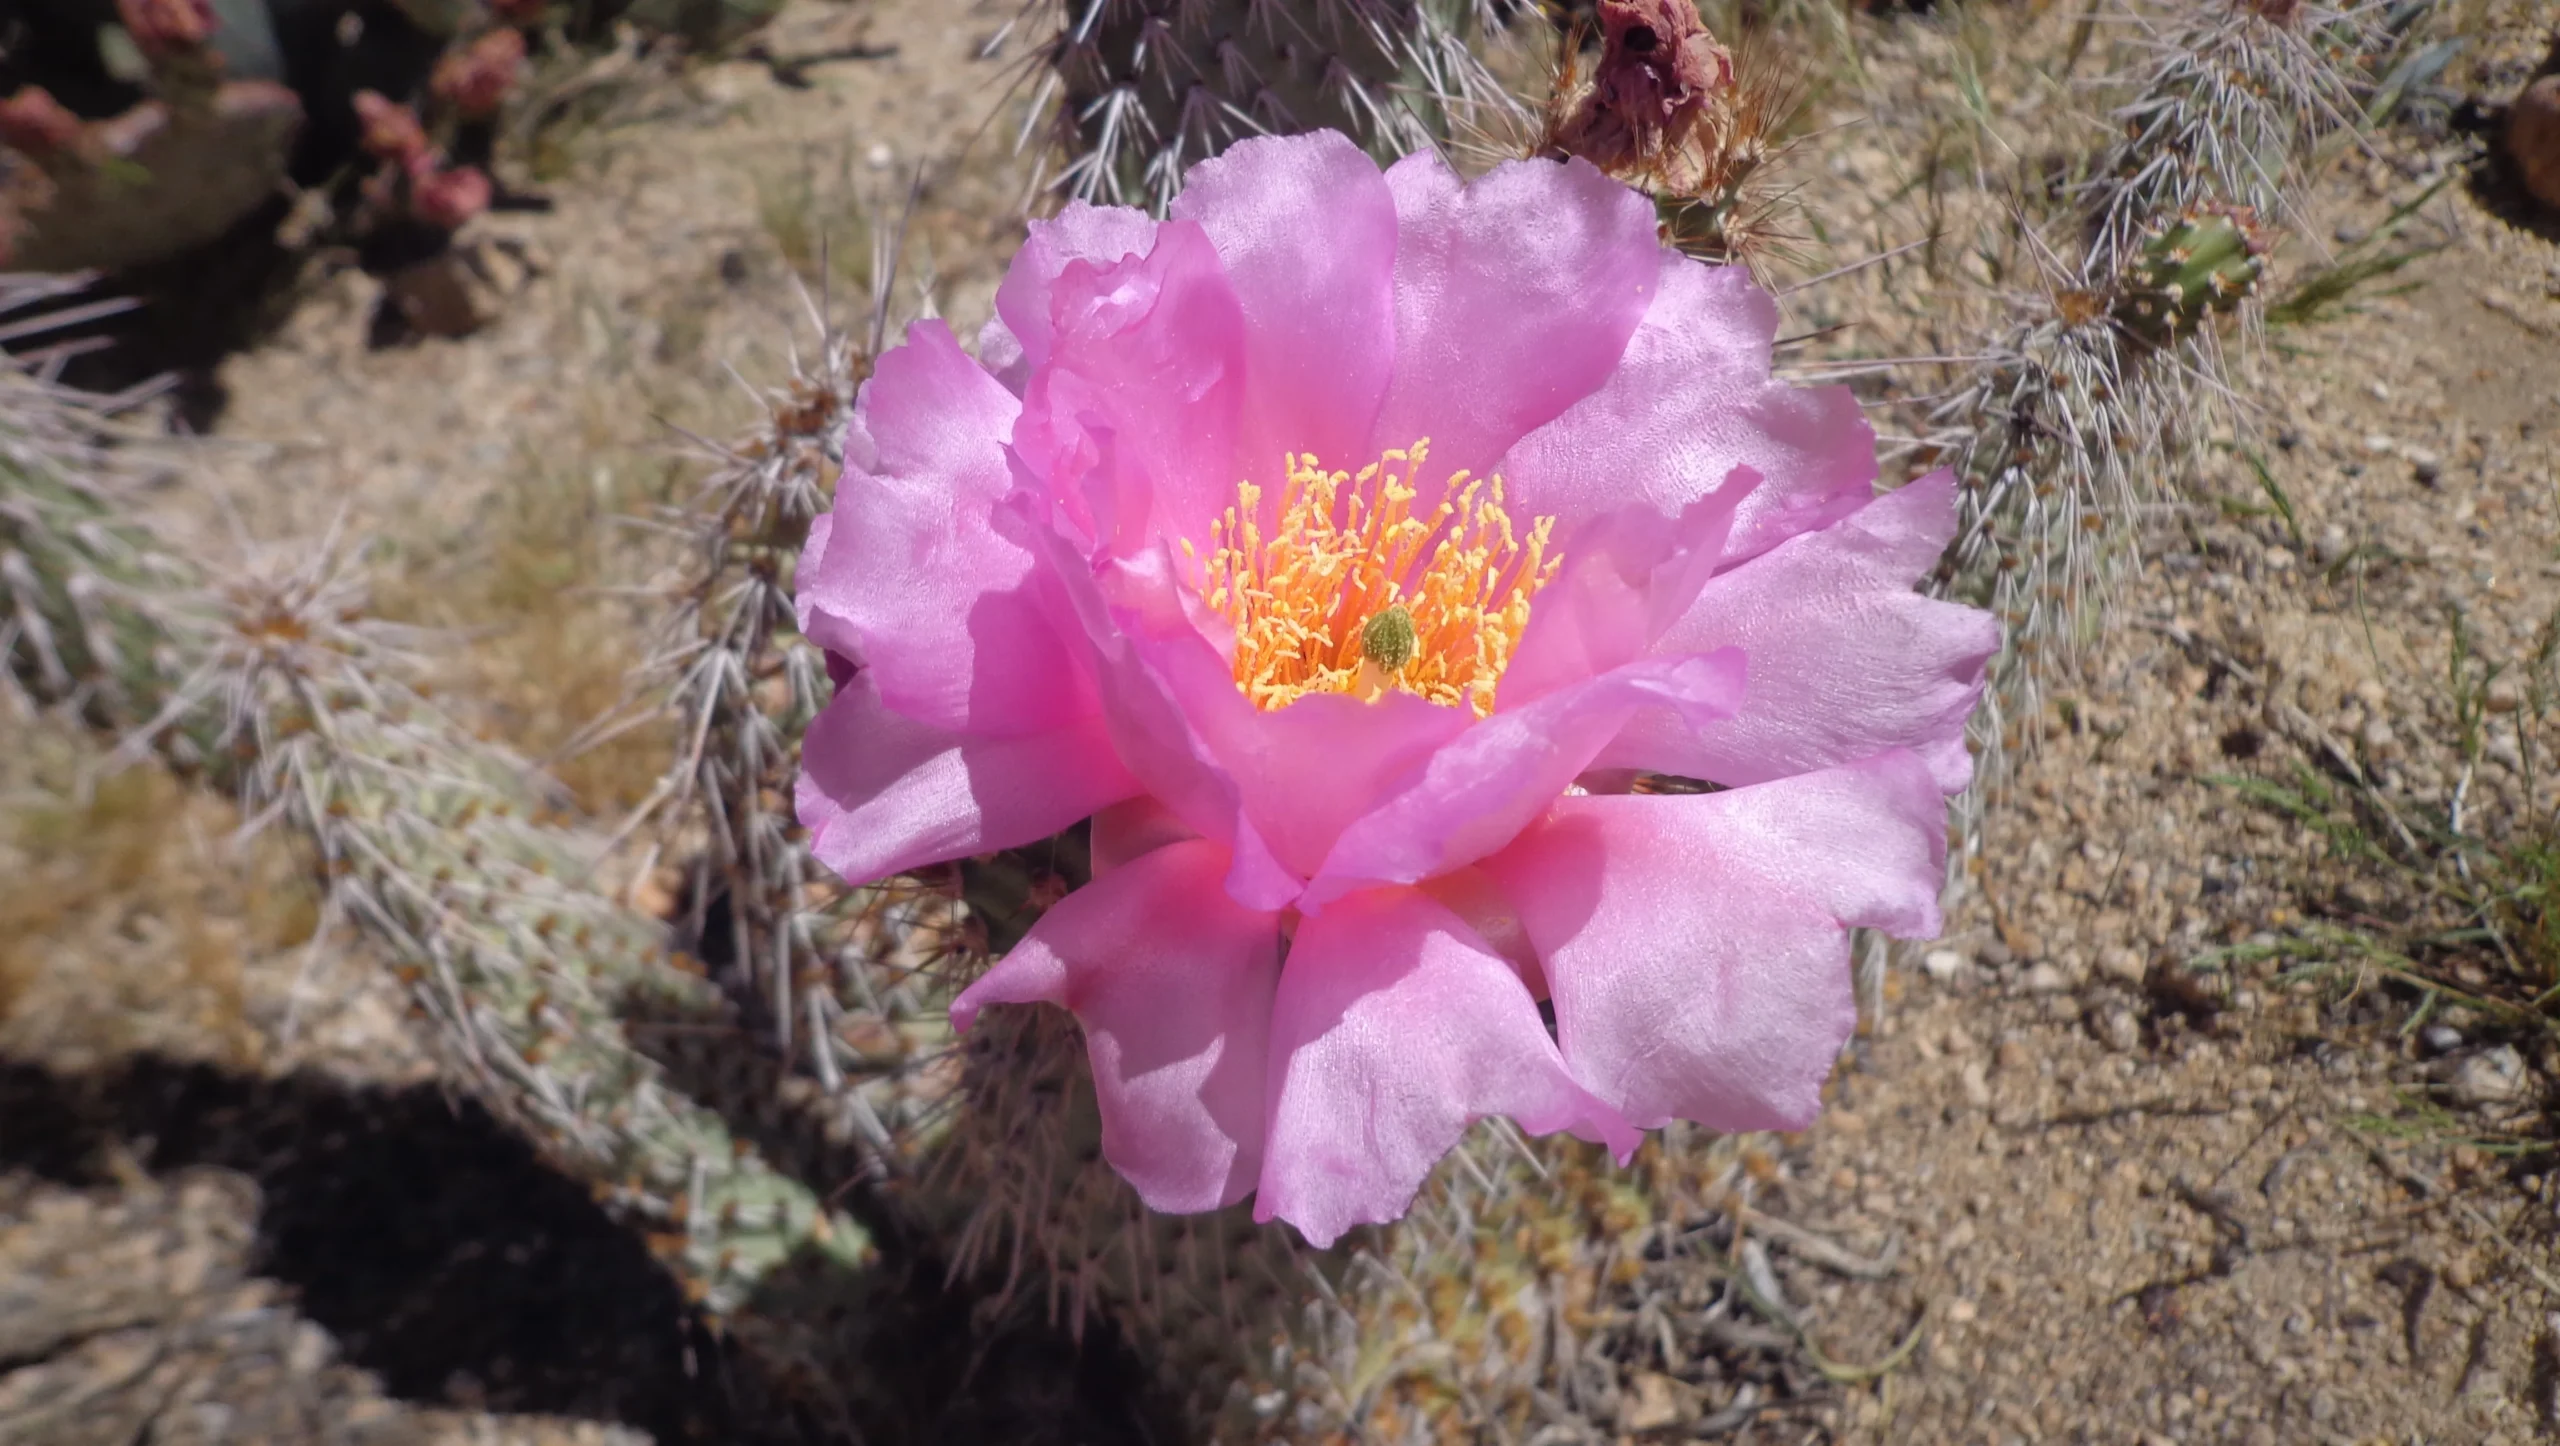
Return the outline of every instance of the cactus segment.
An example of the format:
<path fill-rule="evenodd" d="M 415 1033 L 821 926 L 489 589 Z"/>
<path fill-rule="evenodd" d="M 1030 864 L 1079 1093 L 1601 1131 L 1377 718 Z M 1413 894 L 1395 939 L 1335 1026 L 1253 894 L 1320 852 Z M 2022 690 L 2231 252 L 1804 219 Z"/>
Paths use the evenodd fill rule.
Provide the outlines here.
<path fill-rule="evenodd" d="M 1492 6 L 1471 0 L 1052 0 L 1055 21 L 1040 54 L 1048 74 L 1041 93 L 1069 159 L 1056 184 L 1075 199 L 1164 208 L 1190 165 L 1247 136 L 1338 128 L 1387 160 L 1447 140 L 1461 120 L 1479 109 L 1516 109 L 1467 43 L 1470 35 L 1492 21 Z"/>
<path fill-rule="evenodd" d="M 2245 208 L 2197 207 L 2147 232 L 2119 287 L 2112 315 L 2130 334 L 2156 347 L 2193 330 L 2211 315 L 2231 313 L 2256 290 L 2265 273 L 2266 238 Z"/>
<path fill-rule="evenodd" d="M 872 1242 L 851 1218 L 766 1162 L 713 1111 L 669 1087 L 668 1073 L 632 1036 L 654 1018 L 718 1016 L 718 991 L 668 958 L 663 927 L 596 887 L 594 851 L 557 822 L 535 774 L 431 705 L 418 672 L 426 638 L 366 615 L 363 572 L 337 539 L 274 552 L 297 562 L 255 566 L 217 585 L 153 539 L 114 482 L 136 466 L 131 448 L 104 448 L 96 413 L 0 354 L 0 702 L 69 709 L 241 795 L 247 816 L 302 833 L 319 863 L 327 918 L 349 924 L 389 956 L 452 1073 L 647 1238 L 690 1297 L 716 1316 L 743 1305 L 763 1278 L 793 1255 L 858 1264 L 873 1258 Z M 0 306 L 30 290 L 0 285 Z"/>

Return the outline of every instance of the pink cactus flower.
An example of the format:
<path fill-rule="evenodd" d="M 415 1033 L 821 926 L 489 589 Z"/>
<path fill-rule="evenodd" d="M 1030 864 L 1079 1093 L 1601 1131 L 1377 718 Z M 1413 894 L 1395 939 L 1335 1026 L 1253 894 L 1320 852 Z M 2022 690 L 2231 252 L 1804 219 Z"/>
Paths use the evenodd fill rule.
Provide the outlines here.
<path fill-rule="evenodd" d="M 36 159 L 79 149 L 85 134 L 85 123 L 41 86 L 24 86 L 0 103 L 0 146 L 8 146 Z"/>
<path fill-rule="evenodd" d="M 440 167 L 433 156 L 424 156 L 409 169 L 411 211 L 422 223 L 449 231 L 456 230 L 486 210 L 492 198 L 492 185 L 488 176 L 475 166 Z"/>
<path fill-rule="evenodd" d="M 351 104 L 360 122 L 362 148 L 371 156 L 406 167 L 414 164 L 430 151 L 430 141 L 414 110 L 375 91 L 363 89 L 354 93 Z"/>
<path fill-rule="evenodd" d="M 1073 1010 L 1086 1032 L 1109 1160 L 1157 1210 L 1198 1212 L 1243 1199 L 1319 1243 L 1402 1214 L 1435 1162 L 1482 1116 L 1603 1142 L 1624 1159 L 1647 1129 L 1680 1117 L 1727 1129 L 1801 1128 L 1854 1021 L 1847 930 L 1936 931 L 1946 795 L 1971 774 L 1962 732 L 1998 633 L 1989 615 L 1915 594 L 1954 527 L 1954 483 L 1944 472 L 1876 497 L 1873 436 L 1846 388 L 1790 389 L 1770 377 L 1776 306 L 1739 268 L 1710 268 L 1660 246 L 1651 202 L 1580 161 L 1511 163 L 1465 185 L 1429 154 L 1380 169 L 1331 133 L 1249 141 L 1193 169 L 1169 220 L 1081 205 L 1031 228 L 972 359 L 939 320 L 913 325 L 861 393 L 833 511 L 814 526 L 797 574 L 802 628 L 832 656 L 838 692 L 807 737 L 797 803 L 820 859 L 855 882 L 1040 839 L 1091 816 L 1094 873 L 953 1005 L 964 1030 L 987 1005 L 1047 1001 Z M 1627 791 L 1638 771 L 1710 781 L 1722 791 L 1677 796 Z"/>
<path fill-rule="evenodd" d="M 527 52 L 525 37 L 516 29 L 500 28 L 489 30 L 464 49 L 447 53 L 435 66 L 430 82 L 431 92 L 465 118 L 478 119 L 494 114 L 518 80 Z"/>

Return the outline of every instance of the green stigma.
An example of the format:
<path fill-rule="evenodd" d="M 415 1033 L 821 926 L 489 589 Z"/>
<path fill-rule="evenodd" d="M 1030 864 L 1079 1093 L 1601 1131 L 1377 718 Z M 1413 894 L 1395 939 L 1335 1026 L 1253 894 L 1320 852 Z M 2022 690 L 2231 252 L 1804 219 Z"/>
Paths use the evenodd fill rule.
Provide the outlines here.
<path fill-rule="evenodd" d="M 1361 634 L 1361 645 L 1364 658 L 1386 673 L 1393 674 L 1401 670 L 1414 654 L 1418 642 L 1412 615 L 1403 604 L 1395 604 L 1379 612 L 1364 625 Z"/>

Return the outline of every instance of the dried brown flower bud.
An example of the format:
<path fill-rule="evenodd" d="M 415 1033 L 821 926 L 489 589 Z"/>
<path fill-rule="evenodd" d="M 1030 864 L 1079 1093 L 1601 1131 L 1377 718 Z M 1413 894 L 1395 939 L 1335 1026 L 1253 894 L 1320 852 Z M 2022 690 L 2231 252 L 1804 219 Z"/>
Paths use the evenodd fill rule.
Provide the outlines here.
<path fill-rule="evenodd" d="M 1712 96 L 1733 82 L 1732 58 L 1707 30 L 1690 0 L 1600 0 L 1598 11 L 1603 31 L 1602 55 L 1590 83 L 1555 129 L 1551 149 L 1582 157 L 1616 176 L 1652 170 L 1682 145 L 1705 114 Z"/>

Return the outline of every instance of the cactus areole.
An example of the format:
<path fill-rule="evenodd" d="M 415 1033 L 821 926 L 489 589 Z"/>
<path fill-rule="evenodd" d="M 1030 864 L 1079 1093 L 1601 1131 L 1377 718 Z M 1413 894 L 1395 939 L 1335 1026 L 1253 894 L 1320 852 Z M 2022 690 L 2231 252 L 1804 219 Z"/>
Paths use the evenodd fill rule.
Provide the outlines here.
<path fill-rule="evenodd" d="M 1971 775 L 1963 733 L 1998 633 L 1989 615 L 1915 594 L 1955 525 L 1954 484 L 1942 472 L 1878 497 L 1873 437 L 1845 388 L 1790 389 L 1769 373 L 1776 307 L 1739 268 L 1711 268 L 1660 246 L 1651 202 L 1582 162 L 1518 161 L 1466 183 L 1426 153 L 1381 170 L 1347 137 L 1322 133 L 1245 142 L 1192 170 L 1168 220 L 1082 204 L 1032 227 L 972 358 L 939 320 L 913 325 L 860 395 L 833 510 L 814 526 L 797 574 L 803 629 L 834 658 L 838 692 L 807 735 L 797 802 L 819 858 L 854 882 L 1041 839 L 1090 816 L 1095 871 L 952 1006 L 963 1029 L 987 1006 L 1045 1001 L 1073 1010 L 1086 1032 L 1109 1160 L 1155 1209 L 1197 1212 L 1245 1199 L 1319 1243 L 1402 1214 L 1435 1162 L 1484 1115 L 1604 1142 L 1624 1158 L 1648 1129 L 1680 1117 L 1731 1130 L 1803 1127 L 1853 1019 L 1848 930 L 1936 931 L 1946 796 Z M 1718 785 L 1676 796 L 1630 789 L 1647 772 Z"/>

